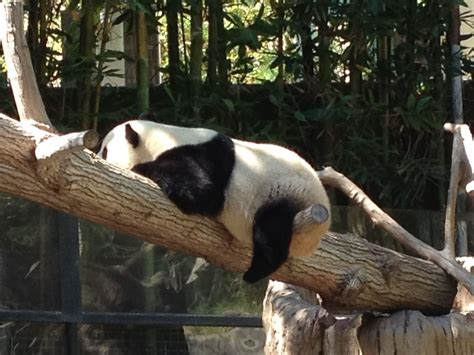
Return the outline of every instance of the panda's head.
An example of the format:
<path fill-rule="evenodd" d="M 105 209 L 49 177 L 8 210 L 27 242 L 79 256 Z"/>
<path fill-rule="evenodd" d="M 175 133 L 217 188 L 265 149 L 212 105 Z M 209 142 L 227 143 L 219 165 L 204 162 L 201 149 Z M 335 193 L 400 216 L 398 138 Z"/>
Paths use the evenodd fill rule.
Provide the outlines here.
<path fill-rule="evenodd" d="M 151 140 L 146 137 L 150 134 L 150 129 L 147 129 L 148 123 L 136 120 L 138 121 L 130 121 L 120 125 L 111 130 L 104 138 L 98 153 L 99 156 L 113 164 L 126 169 L 132 169 L 135 165 L 153 160 L 153 149 L 146 142 Z"/>
<path fill-rule="evenodd" d="M 173 148 L 185 145 L 192 145 L 207 142 L 215 136 L 217 132 L 207 129 L 201 128 L 187 128 L 168 125 L 145 120 L 131 120 L 115 127 L 104 138 L 98 153 L 99 156 L 113 164 L 123 168 L 131 170 L 135 165 L 153 161 L 164 152 Z"/>

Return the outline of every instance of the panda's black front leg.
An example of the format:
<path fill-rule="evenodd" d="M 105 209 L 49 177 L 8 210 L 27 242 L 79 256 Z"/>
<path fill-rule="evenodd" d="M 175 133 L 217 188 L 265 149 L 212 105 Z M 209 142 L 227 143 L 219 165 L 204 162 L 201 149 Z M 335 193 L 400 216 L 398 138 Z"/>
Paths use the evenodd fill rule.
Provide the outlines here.
<path fill-rule="evenodd" d="M 152 180 L 159 185 L 163 192 L 183 213 L 192 214 L 199 214 L 213 216 L 220 210 L 224 197 L 218 195 L 210 178 L 206 172 L 192 159 L 186 156 L 175 159 L 169 159 L 165 156 L 154 161 L 137 165 L 131 170 Z"/>
<path fill-rule="evenodd" d="M 214 217 L 222 210 L 225 199 L 225 193 L 234 165 L 235 159 L 232 140 L 224 136 L 218 135 L 208 142 L 197 145 L 186 145 L 171 149 L 158 156 L 154 161 L 142 163 L 133 167 L 131 170 L 156 182 L 167 196 L 183 213 L 192 214 L 199 214 Z"/>
<path fill-rule="evenodd" d="M 287 198 L 282 200 L 274 201 L 267 205 L 260 208 L 255 217 L 253 232 L 253 256 L 250 267 L 245 273 L 243 277 L 244 281 L 251 283 L 256 282 L 270 275 L 278 269 L 288 258 L 292 232 L 293 219 L 296 214 L 297 210 Z"/>
<path fill-rule="evenodd" d="M 254 283 L 259 281 L 270 275 L 274 272 L 287 260 L 288 254 L 288 250 L 281 249 L 272 243 L 271 236 L 261 231 L 259 231 L 254 234 L 253 250 L 253 255 L 250 267 L 243 275 L 243 280 L 250 283 Z"/>

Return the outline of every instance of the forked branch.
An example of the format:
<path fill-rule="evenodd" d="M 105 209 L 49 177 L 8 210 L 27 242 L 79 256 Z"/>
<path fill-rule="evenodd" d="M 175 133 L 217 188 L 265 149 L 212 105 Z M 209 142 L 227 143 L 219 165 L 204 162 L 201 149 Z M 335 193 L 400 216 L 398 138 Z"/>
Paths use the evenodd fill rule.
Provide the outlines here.
<path fill-rule="evenodd" d="M 344 175 L 328 167 L 317 173 L 324 184 L 337 188 L 343 192 L 361 208 L 368 216 L 374 225 L 381 228 L 387 232 L 395 239 L 407 248 L 421 257 L 427 260 L 431 260 L 442 268 L 450 275 L 461 283 L 474 295 L 474 275 L 470 274 L 458 265 L 455 260 L 452 260 L 446 257 L 440 252 L 415 237 L 398 224 L 394 219 L 387 214 L 370 199 L 363 191 Z"/>

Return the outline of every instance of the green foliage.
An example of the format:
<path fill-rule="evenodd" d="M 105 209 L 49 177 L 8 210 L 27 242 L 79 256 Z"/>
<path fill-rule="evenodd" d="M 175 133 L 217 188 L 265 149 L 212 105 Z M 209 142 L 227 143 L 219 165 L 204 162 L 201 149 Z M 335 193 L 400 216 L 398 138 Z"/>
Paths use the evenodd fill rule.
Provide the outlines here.
<path fill-rule="evenodd" d="M 443 201 L 439 200 L 432 205 L 423 205 L 426 195 L 432 196 L 443 190 L 445 157 L 440 132 L 449 112 L 449 81 L 453 72 L 446 40 L 452 5 L 463 3 L 457 0 L 425 1 L 410 0 L 381 2 L 374 0 L 333 1 L 236 0 L 222 2 L 222 13 L 212 13 L 208 1 L 204 7 L 202 30 L 203 38 L 201 71 L 202 89 L 197 97 L 191 93 L 190 84 L 191 0 L 169 2 L 170 7 L 178 12 L 175 37 L 178 63 L 173 67 L 178 80 L 170 86 L 171 64 L 167 55 L 171 44 L 168 36 L 165 4 L 139 0 L 125 2 L 113 0 L 112 4 L 113 26 L 124 24 L 125 33 L 134 32 L 134 11 L 139 10 L 146 14 L 149 33 L 160 31 L 162 56 L 155 71 L 162 74 L 164 85 L 151 93 L 150 105 L 161 121 L 187 125 L 207 125 L 241 138 L 278 142 L 295 148 L 316 166 L 331 164 L 353 178 L 384 204 L 399 207 L 440 207 Z M 71 2 L 64 15 L 59 7 L 52 8 L 42 33 L 46 33 L 49 45 L 42 48 L 34 40 L 34 58 L 46 54 L 44 77 L 47 85 L 73 86 L 89 77 L 93 84 L 103 76 L 113 77 L 123 75 L 108 67 L 113 61 L 124 59 L 129 63 L 135 63 L 133 58 L 117 50 L 94 51 L 91 58 L 79 55 L 79 33 L 83 13 L 78 11 L 75 2 Z M 100 97 L 99 129 L 104 130 L 119 121 L 140 113 L 132 89 L 117 91 L 105 87 Z M 48 104 L 54 118 L 56 109 L 64 125 L 74 127 L 83 114 L 77 107 L 73 92 Z M 101 18 L 106 2 L 93 2 L 95 42 L 99 43 L 103 29 Z M 465 75 L 472 75 L 472 48 L 463 48 L 462 69 Z M 209 31 L 213 25 L 218 37 L 211 52 Z M 11 103 L 0 101 L 6 112 L 12 112 Z M 472 23 L 472 15 L 463 13 L 462 21 Z M 27 8 L 31 17 L 35 19 L 37 8 Z M 222 22 L 223 28 L 211 23 L 211 17 Z M 60 109 L 56 102 L 65 103 Z M 403 187 L 404 195 L 397 192 Z"/>

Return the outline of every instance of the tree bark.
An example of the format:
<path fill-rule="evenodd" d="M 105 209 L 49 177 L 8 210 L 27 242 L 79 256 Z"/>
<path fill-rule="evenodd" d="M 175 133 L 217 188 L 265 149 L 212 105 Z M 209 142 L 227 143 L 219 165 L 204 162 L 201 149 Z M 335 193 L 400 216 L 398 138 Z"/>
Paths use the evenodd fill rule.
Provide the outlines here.
<path fill-rule="evenodd" d="M 90 220 L 170 249 L 205 258 L 211 263 L 230 271 L 243 271 L 247 269 L 251 254 L 251 246 L 241 244 L 227 232 L 221 224 L 207 218 L 181 214 L 177 209 L 150 180 L 110 165 L 90 152 L 75 149 L 71 152 L 58 154 L 44 161 L 37 161 L 34 154 L 37 143 L 55 135 L 0 115 L 0 190 L 5 191 Z M 431 262 L 400 254 L 369 243 L 363 239 L 351 236 L 331 233 L 324 237 L 315 255 L 311 257 L 290 259 L 271 277 L 308 288 L 320 294 L 328 310 L 374 310 L 384 312 L 391 312 L 402 309 L 418 309 L 428 313 L 441 313 L 449 311 L 456 291 L 456 283 L 441 269 Z"/>
<path fill-rule="evenodd" d="M 208 56 L 207 65 L 207 81 L 209 85 L 213 88 L 217 85 L 217 74 L 218 52 L 218 30 L 216 9 L 217 5 L 217 0 L 207 0 L 208 12 L 208 39 L 207 58 Z"/>
<path fill-rule="evenodd" d="M 474 276 L 468 273 L 457 264 L 454 258 L 446 257 L 443 253 L 424 243 L 406 230 L 372 201 L 364 192 L 345 176 L 337 172 L 330 167 L 327 167 L 318 173 L 319 177 L 323 184 L 338 188 L 343 192 L 357 205 L 366 212 L 373 224 L 381 228 L 387 232 L 395 239 L 401 243 L 409 250 L 416 254 L 428 260 L 432 260 L 464 285 L 474 295 Z"/>
<path fill-rule="evenodd" d="M 107 42 L 109 42 L 110 33 L 111 29 L 111 20 L 112 5 L 109 0 L 105 0 L 103 20 L 102 19 L 102 24 L 100 44 L 97 63 L 97 71 L 95 81 L 95 92 L 94 105 L 93 112 L 92 129 L 97 130 L 99 118 L 100 105 L 101 99 L 101 95 L 102 81 L 104 77 L 103 73 L 104 69 L 105 59 L 103 57 L 106 51 Z"/>
<path fill-rule="evenodd" d="M 17 109 L 20 119 L 34 119 L 37 121 L 52 126 L 44 107 L 35 77 L 31 60 L 29 49 L 27 45 L 23 28 L 23 2 L 11 0 L 6 0 L 0 3 L 0 40 L 2 44 L 5 60 L 8 70 L 8 76 L 17 105 Z"/>
<path fill-rule="evenodd" d="M 218 63 L 218 82 L 222 87 L 226 87 L 229 81 L 228 74 L 229 66 L 227 56 L 227 48 L 226 33 L 224 23 L 224 17 L 223 0 L 215 0 L 215 9 L 217 32 L 217 43 L 218 57 L 217 55 Z"/>
<path fill-rule="evenodd" d="M 141 113 L 149 110 L 149 78 L 148 55 L 148 49 L 149 39 L 146 19 L 144 10 L 136 10 L 136 22 L 137 48 L 137 105 Z"/>
<path fill-rule="evenodd" d="M 95 63 L 94 53 L 96 34 L 96 30 L 94 22 L 95 14 L 95 5 L 93 0 L 81 0 L 81 9 L 82 17 L 80 23 L 80 30 L 79 51 L 82 62 L 80 67 L 83 71 L 82 77 L 78 81 L 78 89 L 77 93 L 78 97 L 78 105 L 77 109 L 82 113 L 82 129 L 90 129 L 92 125 L 91 109 L 92 99 L 92 75 Z"/>
<path fill-rule="evenodd" d="M 190 60 L 191 93 L 194 98 L 200 95 L 202 75 L 203 45 L 203 34 L 202 25 L 203 21 L 202 16 L 202 0 L 195 0 L 191 2 L 191 37 Z"/>
<path fill-rule="evenodd" d="M 457 313 L 434 317 L 425 316 L 417 311 L 401 311 L 389 316 L 379 316 L 356 314 L 335 317 L 320 305 L 308 300 L 308 295 L 302 295 L 307 292 L 296 287 L 272 280 L 269 284 L 264 302 L 263 323 L 266 334 L 265 354 L 321 354 L 325 355 L 354 354 L 374 355 L 383 354 L 474 354 L 474 320 L 472 315 L 464 315 Z"/>
<path fill-rule="evenodd" d="M 181 0 L 167 0 L 166 3 L 167 36 L 168 50 L 168 60 L 169 82 L 171 87 L 175 89 L 178 83 L 180 74 L 180 64 L 179 41 L 178 16 L 178 10 L 181 6 Z"/>

